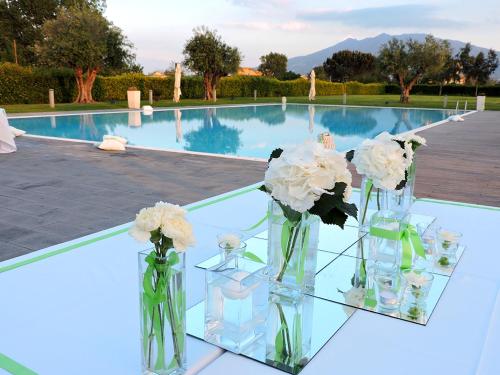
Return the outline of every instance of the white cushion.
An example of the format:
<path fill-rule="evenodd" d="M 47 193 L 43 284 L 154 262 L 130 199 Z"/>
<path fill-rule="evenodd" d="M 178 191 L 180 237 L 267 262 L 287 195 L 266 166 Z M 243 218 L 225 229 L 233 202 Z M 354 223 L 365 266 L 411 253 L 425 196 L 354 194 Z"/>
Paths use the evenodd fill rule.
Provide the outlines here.
<path fill-rule="evenodd" d="M 141 108 L 145 111 L 153 111 L 153 107 L 149 105 L 145 105 Z"/>
<path fill-rule="evenodd" d="M 102 150 L 111 151 L 125 151 L 125 147 L 124 144 L 116 140 L 112 139 L 105 139 L 103 142 L 98 145 L 98 148 Z"/>
<path fill-rule="evenodd" d="M 25 134 L 26 132 L 26 131 L 18 129 L 14 127 L 10 126 L 10 131 L 11 129 L 12 133 L 14 136 L 15 137 L 21 136 Z"/>
<path fill-rule="evenodd" d="M 448 118 L 449 121 L 458 122 L 463 122 L 464 120 L 461 116 L 457 115 L 453 115 Z"/>
<path fill-rule="evenodd" d="M 119 142 L 123 144 L 123 145 L 127 144 L 128 140 L 124 138 L 119 136 L 113 135 L 106 135 L 104 136 L 103 137 L 103 141 L 106 140 L 114 140 Z"/>

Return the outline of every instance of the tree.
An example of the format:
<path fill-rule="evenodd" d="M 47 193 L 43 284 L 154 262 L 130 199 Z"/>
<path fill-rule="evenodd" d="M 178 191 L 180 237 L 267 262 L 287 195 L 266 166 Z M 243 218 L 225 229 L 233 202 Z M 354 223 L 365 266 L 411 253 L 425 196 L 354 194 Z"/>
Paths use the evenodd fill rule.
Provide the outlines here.
<path fill-rule="evenodd" d="M 459 61 L 454 56 L 448 55 L 442 69 L 426 76 L 426 78 L 430 81 L 439 83 L 439 96 L 442 96 L 442 91 L 443 85 L 452 82 L 457 82 L 460 78 L 460 66 Z"/>
<path fill-rule="evenodd" d="M 101 12 L 105 9 L 105 1 L 95 0 L 0 0 L 0 60 L 13 62 L 21 64 L 36 64 L 37 60 L 34 45 L 42 40 L 42 27 L 45 22 L 56 17 L 60 7 L 81 6 L 86 6 Z"/>
<path fill-rule="evenodd" d="M 287 71 L 282 75 L 280 79 L 284 81 L 288 81 L 297 79 L 301 77 L 301 75 L 292 71 Z"/>
<path fill-rule="evenodd" d="M 492 73 L 497 69 L 499 62 L 496 52 L 494 50 L 490 49 L 486 58 L 483 52 L 479 52 L 475 57 L 471 55 L 471 44 L 467 43 L 459 52 L 457 56 L 461 70 L 465 77 L 466 81 L 476 86 L 475 93 L 477 97 L 479 84 L 483 84 L 487 82 Z"/>
<path fill-rule="evenodd" d="M 46 21 L 42 29 L 43 41 L 37 45 L 37 52 L 43 62 L 52 67 L 71 67 L 74 71 L 78 92 L 75 102 L 80 103 L 86 103 L 93 102 L 92 89 L 97 73 L 105 66 L 107 55 L 107 45 L 110 28 L 110 24 L 98 10 L 86 6 L 78 7 L 60 8 L 55 19 Z M 116 33 L 117 29 L 112 29 L 110 33 Z"/>
<path fill-rule="evenodd" d="M 329 75 L 326 72 L 323 66 L 324 65 L 320 65 L 313 68 L 313 69 L 315 72 L 316 79 L 319 80 L 329 81 L 330 79 Z"/>
<path fill-rule="evenodd" d="M 401 90 L 401 94 L 400 99 L 401 103 L 408 103 L 411 90 L 416 83 L 425 75 L 433 75 L 443 69 L 444 64 L 451 53 L 450 47 L 448 41 L 438 41 L 431 35 L 427 35 L 423 43 L 410 39 L 407 42 L 394 38 L 382 46 L 380 51 L 379 60 L 383 72 L 397 81 Z"/>
<path fill-rule="evenodd" d="M 104 67 L 101 74 L 106 75 L 113 75 L 127 72 L 142 73 L 143 67 L 136 63 L 136 55 L 131 52 L 133 45 L 123 33 L 121 29 L 110 23 L 108 23 L 108 29 L 106 33 L 106 55 L 104 61 Z"/>
<path fill-rule="evenodd" d="M 343 82 L 354 80 L 358 76 L 369 74 L 375 70 L 375 56 L 369 53 L 365 53 L 358 51 L 343 50 L 332 54 L 332 58 L 328 58 L 323 64 L 323 67 L 326 74 L 332 81 Z"/>
<path fill-rule="evenodd" d="M 286 55 L 279 53 L 271 52 L 266 55 L 260 56 L 260 64 L 257 69 L 265 75 L 265 76 L 274 77 L 278 79 L 282 79 L 287 72 L 287 68 L 288 60 Z"/>
<path fill-rule="evenodd" d="M 241 60 L 241 54 L 236 47 L 232 47 L 223 42 L 215 30 L 212 31 L 205 27 L 200 27 L 193 30 L 194 36 L 186 42 L 183 53 L 185 57 L 184 61 L 184 65 L 192 71 L 203 76 L 205 92 L 205 99 L 210 100 L 214 98 L 213 91 L 217 85 L 220 78 L 231 73 L 235 73 L 239 67 Z"/>

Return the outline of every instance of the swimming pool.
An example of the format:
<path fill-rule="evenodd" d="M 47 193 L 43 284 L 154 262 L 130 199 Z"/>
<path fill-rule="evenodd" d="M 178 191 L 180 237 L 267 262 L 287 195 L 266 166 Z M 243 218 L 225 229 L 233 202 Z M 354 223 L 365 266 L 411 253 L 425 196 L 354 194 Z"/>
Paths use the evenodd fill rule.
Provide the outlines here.
<path fill-rule="evenodd" d="M 157 110 L 150 114 L 139 111 L 15 118 L 8 119 L 12 126 L 27 131 L 29 134 L 92 141 L 100 141 L 105 134 L 119 135 L 128 139 L 130 145 L 167 149 L 260 158 L 267 158 L 274 148 L 298 143 L 308 139 L 316 139 L 320 133 L 329 132 L 334 135 L 337 149 L 343 151 L 353 148 L 366 138 L 372 138 L 385 130 L 393 134 L 400 133 L 446 119 L 456 111 L 442 110 L 337 106 L 291 104 L 285 105 L 272 104 L 243 106 Z"/>

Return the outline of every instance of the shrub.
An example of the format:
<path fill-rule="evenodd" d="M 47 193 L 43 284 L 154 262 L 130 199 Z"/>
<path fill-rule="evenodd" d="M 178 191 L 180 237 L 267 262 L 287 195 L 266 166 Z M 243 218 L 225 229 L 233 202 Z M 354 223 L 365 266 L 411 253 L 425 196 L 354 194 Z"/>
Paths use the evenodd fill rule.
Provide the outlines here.
<path fill-rule="evenodd" d="M 54 89 L 56 102 L 72 102 L 76 95 L 75 81 L 72 69 L 55 69 L 22 67 L 11 63 L 0 64 L 0 104 L 31 103 L 48 103 L 48 89 Z M 128 87 L 135 87 L 142 92 L 142 98 L 147 98 L 149 90 L 153 90 L 153 97 L 157 100 L 168 100 L 173 98 L 174 77 L 149 77 L 139 73 L 128 73 L 115 76 L 104 77 L 98 76 L 95 81 L 93 89 L 93 98 L 98 101 L 119 100 L 126 100 Z M 309 92 L 310 82 L 302 78 L 286 81 L 282 81 L 268 77 L 235 76 L 222 78 L 217 87 L 217 97 L 252 97 L 256 89 L 258 97 L 295 96 L 307 96 Z M 357 82 L 338 83 L 316 79 L 316 96 L 331 96 L 342 95 L 345 89 L 349 95 L 400 94 L 399 85 L 378 83 L 365 84 Z M 187 99 L 203 98 L 204 94 L 203 78 L 199 76 L 184 76 L 181 81 L 182 98 Z M 442 88 L 442 94 L 474 96 L 475 92 L 475 86 L 447 85 Z M 411 94 L 439 95 L 439 85 L 415 85 Z M 500 96 L 500 85 L 481 86 L 479 92 L 489 96 Z"/>

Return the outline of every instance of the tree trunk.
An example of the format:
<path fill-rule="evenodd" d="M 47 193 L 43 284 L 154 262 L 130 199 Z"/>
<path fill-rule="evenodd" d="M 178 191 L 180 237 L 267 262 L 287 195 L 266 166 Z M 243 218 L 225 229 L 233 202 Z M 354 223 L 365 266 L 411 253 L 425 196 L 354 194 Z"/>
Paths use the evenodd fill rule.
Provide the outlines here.
<path fill-rule="evenodd" d="M 444 83 L 440 82 L 439 91 L 439 96 L 442 96 L 442 92 L 443 84 Z"/>
<path fill-rule="evenodd" d="M 88 69 L 86 73 L 85 79 L 83 73 L 83 68 L 75 68 L 75 76 L 78 92 L 77 96 L 74 103 L 93 103 L 94 101 L 92 97 L 92 90 L 93 86 L 97 73 L 98 69 L 96 68 Z"/>
<path fill-rule="evenodd" d="M 204 76 L 204 81 L 205 95 L 204 99 L 207 100 L 211 100 L 213 97 L 213 79 L 212 74 L 208 73 L 205 73 Z"/>
<path fill-rule="evenodd" d="M 475 90 L 475 95 L 477 98 L 478 94 L 478 89 L 479 85 L 478 81 L 476 81 Z"/>
<path fill-rule="evenodd" d="M 406 104 L 410 103 L 409 102 L 409 92 L 408 88 L 404 87 L 406 88 L 402 88 L 401 91 L 400 102 Z"/>

